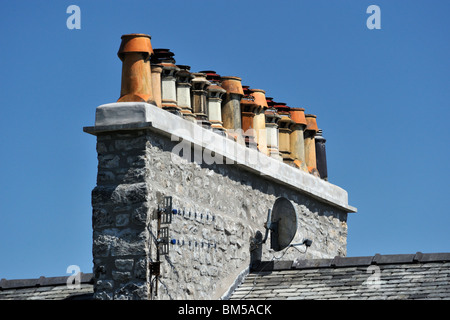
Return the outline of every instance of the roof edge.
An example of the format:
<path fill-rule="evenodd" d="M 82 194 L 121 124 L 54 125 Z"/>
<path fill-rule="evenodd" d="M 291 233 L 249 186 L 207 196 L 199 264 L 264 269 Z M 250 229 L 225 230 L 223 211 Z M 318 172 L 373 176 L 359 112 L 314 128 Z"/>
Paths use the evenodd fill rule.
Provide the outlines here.
<path fill-rule="evenodd" d="M 14 279 L 8 280 L 4 278 L 0 280 L 0 290 L 16 289 L 20 288 L 41 287 L 50 286 L 67 285 L 67 280 L 68 282 L 69 277 L 74 277 L 74 275 L 70 276 L 50 277 L 40 276 L 42 277 L 35 279 Z M 93 273 L 84 273 L 80 272 L 80 284 L 88 284 L 86 283 L 93 284 L 94 282 Z"/>
<path fill-rule="evenodd" d="M 397 264 L 445 262 L 450 261 L 450 253 L 426 253 L 418 252 L 414 254 L 390 254 L 384 255 L 376 254 L 373 256 L 367 256 L 347 257 L 335 256 L 334 258 L 324 259 L 297 259 L 293 261 L 262 261 L 252 266 L 251 272 L 266 272 L 288 270 L 310 269 L 323 268 L 353 267 L 374 265 Z"/>

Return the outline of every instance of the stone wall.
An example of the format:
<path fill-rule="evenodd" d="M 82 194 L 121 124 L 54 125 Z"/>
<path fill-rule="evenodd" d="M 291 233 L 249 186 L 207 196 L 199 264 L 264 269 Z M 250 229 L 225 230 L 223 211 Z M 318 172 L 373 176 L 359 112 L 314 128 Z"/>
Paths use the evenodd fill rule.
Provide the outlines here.
<path fill-rule="evenodd" d="M 304 246 L 290 248 L 284 251 L 274 252 L 269 249 L 270 240 L 262 249 L 262 259 L 329 258 L 337 255 L 346 256 L 347 212 L 320 201 L 296 189 L 274 181 L 266 176 L 251 172 L 236 164 L 207 164 L 188 161 L 172 150 L 181 143 L 153 130 L 143 130 L 97 133 L 98 171 L 97 185 L 92 192 L 93 218 L 93 254 L 95 283 L 95 298 L 103 299 L 217 299 L 223 296 L 238 277 L 250 265 L 250 244 L 257 231 L 264 233 L 264 222 L 277 197 L 286 197 L 294 203 L 298 214 L 298 231 L 293 242 L 301 242 L 304 237 L 314 241 L 306 253 Z M 178 209 L 170 226 L 170 238 L 177 242 L 169 246 L 169 254 L 160 256 L 161 265 L 157 297 L 151 289 L 149 264 L 156 259 L 156 221 L 153 217 L 164 196 L 172 196 L 174 208 Z"/>

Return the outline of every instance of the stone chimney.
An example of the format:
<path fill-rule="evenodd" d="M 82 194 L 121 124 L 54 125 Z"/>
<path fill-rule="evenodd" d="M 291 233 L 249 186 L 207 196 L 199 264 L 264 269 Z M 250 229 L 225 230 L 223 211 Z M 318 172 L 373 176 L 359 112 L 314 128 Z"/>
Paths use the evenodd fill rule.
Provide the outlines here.
<path fill-rule="evenodd" d="M 162 109 L 151 102 L 152 88 L 149 59 L 151 53 L 150 36 L 139 35 L 124 35 L 119 55 L 123 64 L 121 96 L 125 101 L 99 105 L 95 111 L 95 126 L 83 127 L 83 131 L 96 136 L 98 168 L 96 184 L 92 191 L 92 239 L 94 299 L 193 300 L 226 298 L 239 280 L 248 272 L 255 245 L 261 247 L 259 258 L 265 262 L 282 255 L 284 260 L 292 261 L 298 257 L 298 250 L 291 246 L 277 253 L 270 249 L 270 241 L 258 244 L 253 241 L 263 231 L 268 212 L 281 197 L 288 199 L 294 207 L 298 223 L 292 243 L 300 243 L 306 237 L 314 241 L 305 255 L 306 259 L 345 256 L 347 240 L 347 213 L 358 211 L 348 204 L 348 193 L 341 188 L 272 158 L 293 163 L 292 154 L 297 155 L 289 140 L 299 122 L 295 113 L 290 117 L 290 108 L 279 102 L 276 109 L 271 98 L 266 96 L 268 108 L 264 111 L 269 158 L 261 153 L 204 128 L 209 116 L 213 125 L 218 123 L 218 100 L 209 100 L 212 110 L 208 111 L 207 98 L 208 88 L 215 85 L 206 79 L 206 73 L 193 73 L 191 103 L 197 124 L 168 111 L 189 109 L 186 100 L 187 87 L 178 86 L 181 91 L 177 95 L 175 79 L 166 79 L 162 70 Z M 243 117 L 241 123 L 241 99 L 244 95 L 240 77 L 221 77 L 221 84 L 226 92 L 222 104 L 222 120 L 226 129 L 254 129 L 254 110 L 263 106 L 252 93 L 242 99 L 242 106 Z M 317 158 L 314 137 L 318 130 L 315 116 L 306 115 L 307 125 L 304 132 L 305 160 L 313 174 L 321 157 L 319 152 Z M 201 164 L 184 154 L 201 150 Z M 154 60 L 155 72 L 158 64 L 165 64 L 168 59 Z M 264 161 L 250 161 L 252 155 L 261 156 Z M 174 68 L 170 67 L 167 71 L 175 78 Z M 225 160 L 225 164 L 214 161 Z M 251 138 L 246 142 L 251 146 Z M 280 122 L 280 135 L 277 128 Z"/>
<path fill-rule="evenodd" d="M 321 178 L 325 180 L 328 180 L 327 166 L 326 154 L 326 150 L 325 146 L 326 140 L 322 135 L 322 131 L 323 130 L 319 129 L 315 136 L 316 161 L 317 165 L 317 169 L 319 172 Z"/>
<path fill-rule="evenodd" d="M 309 172 L 317 176 L 319 176 L 317 169 L 316 157 L 315 142 L 315 136 L 318 130 L 316 119 L 316 115 L 306 114 L 305 116 L 307 124 L 304 134 L 305 155 L 305 159 L 307 167 Z"/>
<path fill-rule="evenodd" d="M 118 102 L 122 102 L 141 101 L 155 104 L 152 90 L 152 86 L 150 66 L 150 57 L 153 53 L 149 35 L 143 34 L 126 34 L 121 37 L 122 41 L 118 52 L 118 56 L 122 62 L 122 70 L 121 93 Z"/>
<path fill-rule="evenodd" d="M 291 106 L 290 111 L 291 119 L 293 122 L 290 128 L 291 129 L 290 140 L 290 147 L 291 155 L 294 159 L 294 164 L 299 168 L 307 172 L 307 168 L 305 160 L 304 141 L 304 130 L 307 124 L 306 119 L 304 113 L 304 108 L 292 108 Z"/>

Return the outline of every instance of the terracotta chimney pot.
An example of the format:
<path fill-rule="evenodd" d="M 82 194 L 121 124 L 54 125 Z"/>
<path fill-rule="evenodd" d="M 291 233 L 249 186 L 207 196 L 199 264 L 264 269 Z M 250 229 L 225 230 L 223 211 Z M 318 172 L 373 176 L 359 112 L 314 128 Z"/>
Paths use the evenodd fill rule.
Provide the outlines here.
<path fill-rule="evenodd" d="M 293 122 L 291 125 L 290 144 L 291 155 L 294 159 L 295 166 L 305 171 L 308 171 L 305 160 L 304 143 L 304 130 L 306 126 L 307 122 L 304 113 L 304 108 L 291 108 L 290 111 L 291 118 Z"/>
<path fill-rule="evenodd" d="M 118 56 L 122 62 L 121 94 L 117 102 L 127 102 L 136 101 L 156 104 L 153 97 L 151 76 L 150 63 L 150 57 L 153 53 L 150 36 L 145 34 L 126 34 L 121 37 L 122 41 L 118 52 Z"/>
<path fill-rule="evenodd" d="M 305 115 L 307 123 L 304 133 L 305 158 L 306 164 L 310 173 L 314 174 L 315 176 L 319 176 L 317 169 L 315 143 L 315 135 L 318 130 L 316 116 L 311 114 Z"/>
<path fill-rule="evenodd" d="M 305 112 L 304 114 L 305 109 L 303 108 L 297 108 L 291 107 L 290 110 L 291 119 L 297 124 L 301 124 L 305 126 L 307 125 L 307 122 L 305 116 Z"/>
<path fill-rule="evenodd" d="M 163 68 L 164 67 L 160 64 L 151 62 L 151 72 L 152 90 L 154 98 L 156 105 L 160 108 L 162 108 L 162 104 L 161 79 L 161 75 Z"/>
<path fill-rule="evenodd" d="M 221 85 L 227 92 L 227 94 L 233 93 L 234 94 L 241 95 L 243 96 L 244 94 L 241 82 L 241 78 L 237 77 L 227 76 L 223 76 L 225 77 L 221 77 Z"/>
<path fill-rule="evenodd" d="M 242 130 L 244 135 L 245 143 L 248 147 L 252 147 L 256 149 L 257 145 L 254 124 L 254 119 L 256 114 L 256 110 L 259 109 L 259 105 L 254 102 L 254 97 L 250 95 L 250 91 L 249 86 L 243 86 L 243 90 L 244 94 L 240 102 L 241 106 L 241 112 Z"/>
<path fill-rule="evenodd" d="M 244 94 L 241 82 L 241 78 L 232 76 L 221 76 L 221 87 L 226 90 L 226 92 L 222 101 L 222 115 L 223 127 L 228 130 L 227 135 L 237 141 L 241 136 L 239 135 L 237 130 L 242 130 L 241 113 L 241 109 L 240 102 Z"/>
<path fill-rule="evenodd" d="M 290 107 L 285 104 L 287 103 L 282 103 L 277 102 L 273 105 L 277 109 L 278 113 L 281 117 L 278 123 L 279 139 L 279 149 L 283 159 L 283 162 L 291 166 L 295 166 L 294 161 L 295 159 L 291 156 L 291 152 L 290 147 L 291 146 L 290 139 L 290 135 L 292 131 L 290 128 L 291 124 L 294 123 L 290 117 Z"/>
<path fill-rule="evenodd" d="M 125 57 L 125 54 L 130 53 L 144 53 L 144 60 L 148 60 L 153 53 L 153 50 L 151 44 L 151 36 L 146 34 L 141 34 L 137 33 L 135 34 L 126 34 L 121 37 L 122 41 L 118 53 L 118 57 L 123 61 Z"/>
<path fill-rule="evenodd" d="M 306 130 L 308 130 L 316 132 L 319 130 L 317 124 L 316 115 L 308 114 L 306 115 L 305 116 L 307 124 Z"/>
<path fill-rule="evenodd" d="M 250 89 L 251 94 L 254 98 L 254 102 L 260 107 L 256 111 L 254 119 L 254 128 L 259 151 L 269 156 L 267 145 L 266 123 L 265 118 L 265 111 L 268 107 L 267 101 L 265 95 L 265 91 L 261 89 Z"/>

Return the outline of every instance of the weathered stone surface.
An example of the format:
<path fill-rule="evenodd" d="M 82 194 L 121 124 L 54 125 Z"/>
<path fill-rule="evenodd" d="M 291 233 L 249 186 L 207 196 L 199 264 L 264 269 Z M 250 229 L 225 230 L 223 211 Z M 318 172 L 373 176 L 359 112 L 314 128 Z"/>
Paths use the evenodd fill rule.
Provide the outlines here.
<path fill-rule="evenodd" d="M 298 230 L 293 242 L 297 243 L 308 237 L 314 241 L 304 257 L 313 258 L 327 258 L 346 254 L 347 213 L 282 184 L 275 183 L 266 176 L 250 172 L 235 164 L 198 163 L 189 161 L 172 152 L 179 142 L 150 131 L 143 130 L 129 133 L 98 135 L 97 150 L 99 154 L 99 175 L 96 186 L 92 192 L 93 218 L 93 242 L 94 268 L 105 269 L 96 279 L 111 280 L 108 286 L 97 284 L 95 297 L 109 299 L 146 299 L 150 297 L 149 286 L 149 261 L 156 260 L 156 222 L 152 218 L 165 196 L 172 196 L 174 208 L 178 209 L 169 226 L 170 239 L 176 239 L 176 244 L 169 245 L 169 254 L 161 257 L 161 269 L 157 299 L 218 299 L 233 283 L 234 279 L 250 265 L 250 241 L 259 232 L 264 233 L 264 222 L 277 197 L 283 196 L 293 201 L 297 211 Z M 268 260 L 281 256 L 293 260 L 301 254 L 296 248 L 289 248 L 282 252 L 271 252 L 268 241 L 262 248 L 262 260 Z"/>

